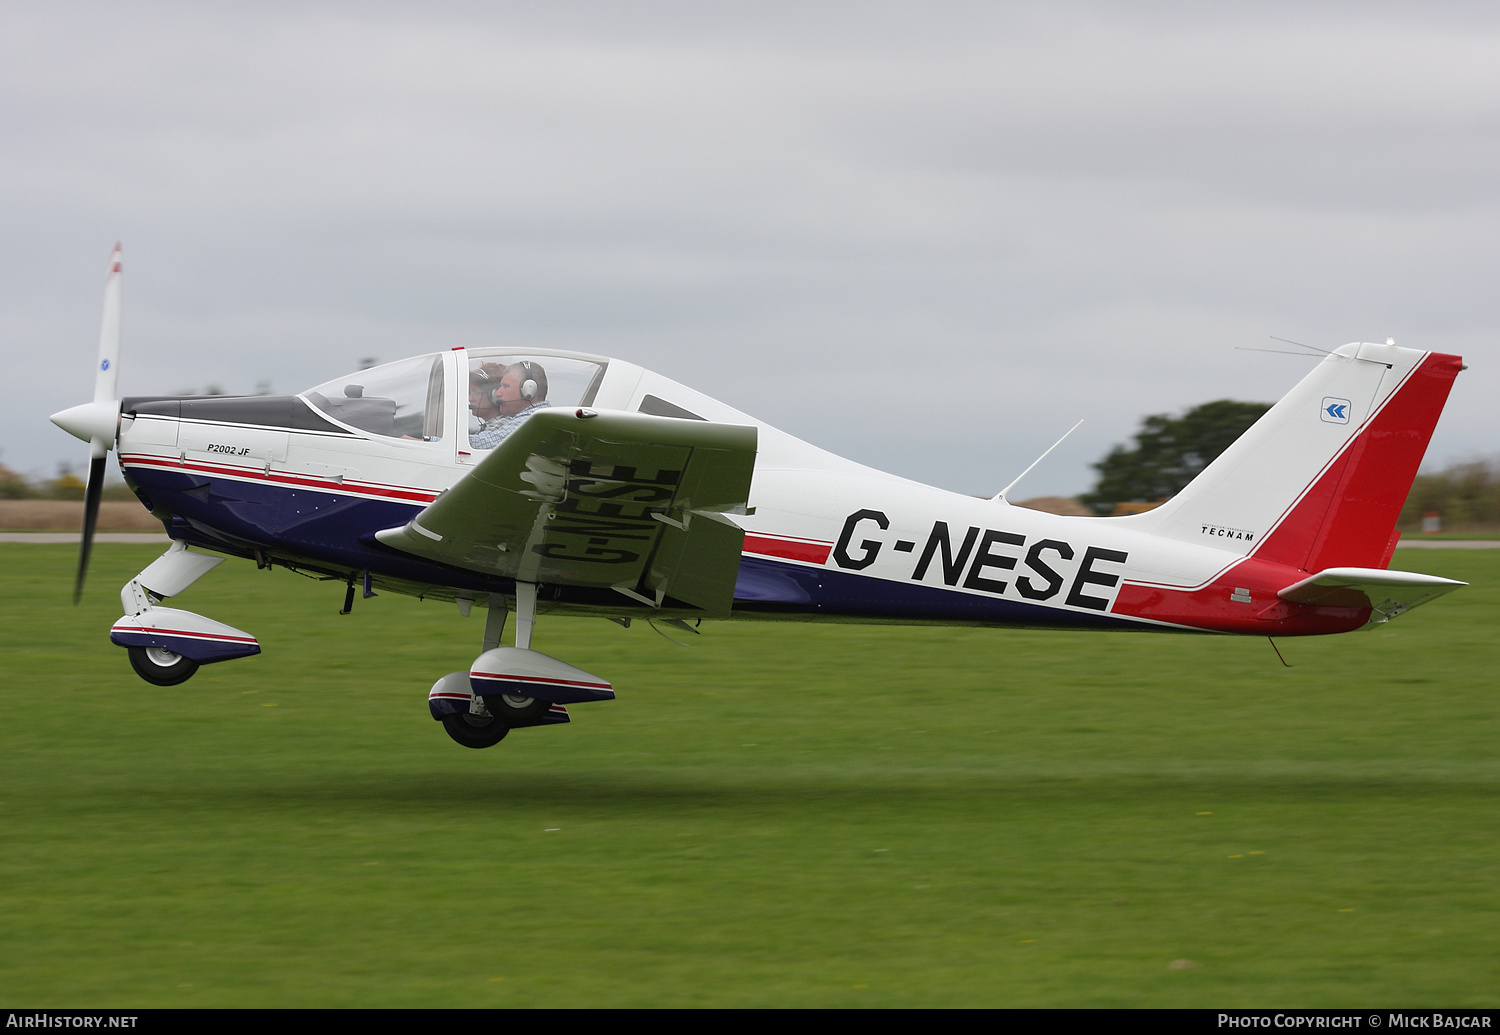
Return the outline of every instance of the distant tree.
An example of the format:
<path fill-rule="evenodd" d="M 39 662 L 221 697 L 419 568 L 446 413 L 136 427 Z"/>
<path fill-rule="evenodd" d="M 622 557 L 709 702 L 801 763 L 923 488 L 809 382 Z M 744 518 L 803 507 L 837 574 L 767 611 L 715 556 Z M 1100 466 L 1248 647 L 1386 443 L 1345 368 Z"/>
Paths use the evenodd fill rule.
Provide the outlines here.
<path fill-rule="evenodd" d="M 1131 449 L 1119 444 L 1101 461 L 1092 465 L 1101 477 L 1093 490 L 1078 499 L 1100 514 L 1108 514 L 1118 502 L 1154 502 L 1174 496 L 1269 409 L 1272 404 L 1217 400 L 1190 409 L 1177 418 L 1163 413 L 1146 417 Z"/>
<path fill-rule="evenodd" d="M 107 479 L 101 490 L 101 500 L 106 501 L 138 501 L 138 497 L 126 484 L 123 480 L 116 479 L 112 480 Z"/>
<path fill-rule="evenodd" d="M 1464 528 L 1490 530 L 1500 524 L 1500 457 L 1453 464 L 1441 472 L 1420 474 L 1416 477 L 1397 526 L 1408 533 L 1419 530 L 1423 514 L 1434 510 L 1441 515 L 1443 531 Z"/>
<path fill-rule="evenodd" d="M 53 499 L 66 500 L 83 500 L 86 486 L 84 481 L 77 476 L 70 467 L 65 466 L 60 469 L 58 477 L 47 484 L 46 495 Z"/>
<path fill-rule="evenodd" d="M 0 463 L 0 499 L 23 499 L 30 498 L 36 494 L 25 478 Z"/>

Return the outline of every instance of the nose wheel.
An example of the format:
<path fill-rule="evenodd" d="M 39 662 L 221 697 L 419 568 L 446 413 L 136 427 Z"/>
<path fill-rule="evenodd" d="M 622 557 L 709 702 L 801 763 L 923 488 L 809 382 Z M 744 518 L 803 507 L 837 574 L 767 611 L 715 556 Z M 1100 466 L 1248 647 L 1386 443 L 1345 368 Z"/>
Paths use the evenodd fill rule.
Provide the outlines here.
<path fill-rule="evenodd" d="M 158 686 L 171 686 L 181 684 L 195 674 L 199 667 L 199 663 L 165 648 L 133 646 L 128 648 L 130 663 L 138 675 L 148 682 Z"/>

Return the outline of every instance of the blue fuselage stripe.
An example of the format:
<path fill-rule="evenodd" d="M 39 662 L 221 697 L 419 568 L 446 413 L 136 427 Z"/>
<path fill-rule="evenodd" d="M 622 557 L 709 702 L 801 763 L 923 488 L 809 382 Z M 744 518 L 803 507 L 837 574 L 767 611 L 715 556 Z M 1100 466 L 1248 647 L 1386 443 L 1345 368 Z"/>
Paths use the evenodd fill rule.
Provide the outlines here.
<path fill-rule="evenodd" d="M 378 583 L 383 580 L 489 593 L 513 593 L 513 580 L 433 563 L 388 549 L 373 540 L 375 531 L 404 525 L 424 509 L 420 505 L 144 466 L 126 466 L 127 479 L 161 509 L 177 515 L 169 532 L 173 537 L 211 549 L 249 556 L 256 548 L 297 565 L 341 577 L 351 572 L 370 571 Z M 1085 613 L 919 583 L 870 577 L 836 569 L 749 555 L 742 557 L 733 607 L 736 616 L 791 619 L 817 617 L 855 621 L 926 621 L 950 624 L 991 624 L 1046 628 L 1137 628 L 1141 625 L 1104 614 Z M 624 611 L 630 603 L 609 589 L 555 586 L 555 602 Z"/>

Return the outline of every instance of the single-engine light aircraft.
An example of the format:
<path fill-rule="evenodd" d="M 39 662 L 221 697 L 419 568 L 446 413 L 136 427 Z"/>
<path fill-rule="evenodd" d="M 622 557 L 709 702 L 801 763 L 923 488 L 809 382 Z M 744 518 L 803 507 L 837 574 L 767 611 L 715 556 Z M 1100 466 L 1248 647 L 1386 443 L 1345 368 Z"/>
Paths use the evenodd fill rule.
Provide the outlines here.
<path fill-rule="evenodd" d="M 457 348 L 361 370 L 287 397 L 117 397 L 122 275 L 118 245 L 110 259 L 94 399 L 51 418 L 92 449 L 75 601 L 87 570 L 107 452 L 115 448 L 124 479 L 170 535 L 171 547 L 122 588 L 123 615 L 109 632 L 141 677 L 159 686 L 181 683 L 203 665 L 260 653 L 253 634 L 163 604 L 229 556 L 345 582 L 344 610 L 379 589 L 486 609 L 482 648 L 467 669 L 440 676 L 428 694 L 430 713 L 460 745 L 489 748 L 515 729 L 568 722 L 567 705 L 613 698 L 609 681 L 529 647 L 538 615 L 656 620 L 683 630 L 705 618 L 929 623 L 1294 636 L 1345 632 L 1388 620 L 1464 583 L 1386 569 L 1398 539 L 1395 523 L 1462 360 L 1457 356 L 1361 342 L 1336 349 L 1179 494 L 1147 513 L 1117 517 L 1062 517 L 922 485 L 837 457 L 660 375 L 616 358 L 520 347 Z M 514 611 L 513 645 L 502 646 L 502 631 Z"/>

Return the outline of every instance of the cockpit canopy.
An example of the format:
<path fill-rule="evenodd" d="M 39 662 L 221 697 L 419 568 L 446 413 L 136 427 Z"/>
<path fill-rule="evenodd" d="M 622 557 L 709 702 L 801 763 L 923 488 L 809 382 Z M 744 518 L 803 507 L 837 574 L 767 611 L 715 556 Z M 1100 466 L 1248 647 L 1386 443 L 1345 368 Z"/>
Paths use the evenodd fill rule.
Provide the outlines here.
<path fill-rule="evenodd" d="M 321 384 L 301 394 L 301 398 L 320 413 L 340 423 L 374 435 L 438 442 L 448 434 L 444 415 L 453 411 L 445 401 L 448 354 L 438 353 L 370 367 Z M 489 348 L 460 350 L 466 362 L 464 396 L 459 402 L 465 413 L 465 441 L 474 436 L 468 447 L 483 450 L 496 444 L 494 426 L 519 411 L 544 406 L 576 407 L 591 404 L 602 380 L 607 364 L 579 357 Z M 508 383 L 503 392 L 499 383 L 507 376 L 523 388 L 521 405 L 501 396 L 519 394 Z"/>
<path fill-rule="evenodd" d="M 518 424 L 536 410 L 550 406 L 573 407 L 592 404 L 605 370 L 604 363 L 574 357 L 555 355 L 540 356 L 486 349 L 467 351 L 467 403 L 470 414 L 469 429 L 471 450 L 494 448 Z"/>

